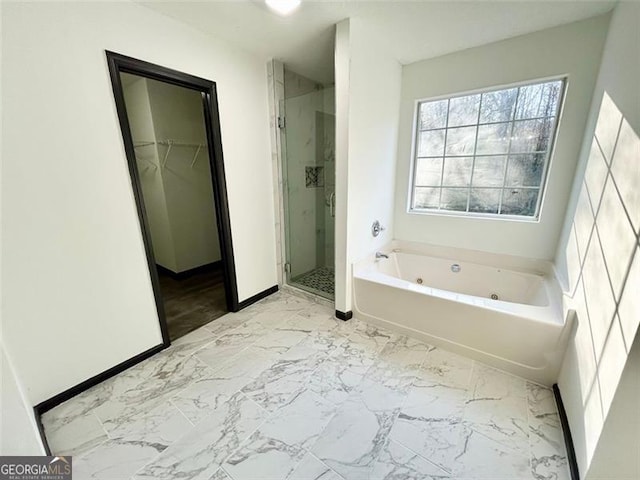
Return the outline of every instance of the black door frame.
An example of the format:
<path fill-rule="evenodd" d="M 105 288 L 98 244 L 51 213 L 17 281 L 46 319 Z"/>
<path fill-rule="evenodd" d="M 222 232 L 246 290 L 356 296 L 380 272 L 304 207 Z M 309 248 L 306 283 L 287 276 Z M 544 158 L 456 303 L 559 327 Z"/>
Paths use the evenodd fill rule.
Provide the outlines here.
<path fill-rule="evenodd" d="M 120 73 L 128 73 L 176 85 L 200 92 L 202 99 L 209 158 L 218 231 L 222 256 L 223 272 L 227 309 L 232 312 L 237 312 L 241 307 L 239 302 L 231 230 L 223 156 L 216 86 L 215 82 L 106 50 L 108 66 L 133 189 L 141 229 L 151 278 L 164 346 L 170 345 L 168 330 L 147 215 L 145 209 L 130 127 L 126 109 Z"/>

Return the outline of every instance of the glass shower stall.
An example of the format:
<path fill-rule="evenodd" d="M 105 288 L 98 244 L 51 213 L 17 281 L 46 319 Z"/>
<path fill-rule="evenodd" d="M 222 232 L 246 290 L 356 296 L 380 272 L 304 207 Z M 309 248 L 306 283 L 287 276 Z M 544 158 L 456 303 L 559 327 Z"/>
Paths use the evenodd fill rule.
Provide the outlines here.
<path fill-rule="evenodd" d="M 326 88 L 316 85 L 312 91 L 294 92 L 279 102 L 278 126 L 280 130 L 282 186 L 284 216 L 285 264 L 286 284 L 329 299 L 334 299 L 334 270 L 335 194 L 335 92 L 334 87 Z M 292 77 L 285 74 L 285 82 Z M 285 91 L 290 90 L 285 83 Z"/>

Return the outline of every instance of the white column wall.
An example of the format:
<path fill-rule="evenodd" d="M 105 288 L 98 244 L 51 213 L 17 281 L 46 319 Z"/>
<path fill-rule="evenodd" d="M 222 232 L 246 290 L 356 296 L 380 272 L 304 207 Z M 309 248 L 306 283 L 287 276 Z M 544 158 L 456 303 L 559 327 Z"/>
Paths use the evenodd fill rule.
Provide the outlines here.
<path fill-rule="evenodd" d="M 565 285 L 565 311 L 572 309 L 577 312 L 577 328 L 566 353 L 558 382 L 568 416 L 582 478 L 603 478 L 600 474 L 608 468 L 607 478 L 638 478 L 638 449 L 640 434 L 632 417 L 637 418 L 640 411 L 627 408 L 640 395 L 638 382 L 624 382 L 623 377 L 637 374 L 637 366 L 628 364 L 638 358 L 637 333 L 640 322 L 640 249 L 638 242 L 640 227 L 640 97 L 638 90 L 640 79 L 640 4 L 622 1 L 615 9 L 611 20 L 583 143 L 578 169 L 556 257 L 557 270 Z M 591 476 L 591 465 L 598 458 L 598 467 Z M 626 416 L 629 423 L 619 421 Z"/>

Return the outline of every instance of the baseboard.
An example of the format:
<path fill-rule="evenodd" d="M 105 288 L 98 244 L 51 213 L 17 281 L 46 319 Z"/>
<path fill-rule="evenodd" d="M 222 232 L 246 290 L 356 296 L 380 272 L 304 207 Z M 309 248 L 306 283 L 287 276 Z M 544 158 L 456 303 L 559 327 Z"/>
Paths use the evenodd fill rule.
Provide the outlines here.
<path fill-rule="evenodd" d="M 42 422 L 41 415 L 37 407 L 33 407 L 34 415 L 42 445 L 43 445 L 46 455 L 51 456 L 52 454 L 48 441 L 45 434 L 44 427 Z"/>
<path fill-rule="evenodd" d="M 342 312 L 336 309 L 335 314 L 336 318 L 337 318 L 344 321 L 350 320 L 353 316 L 353 312 L 352 311 Z"/>
<path fill-rule="evenodd" d="M 222 269 L 222 260 L 218 261 L 196 267 L 191 269 L 180 272 L 175 272 L 161 265 L 156 264 L 159 273 L 165 274 L 177 280 L 182 280 L 190 277 L 197 274 Z"/>
<path fill-rule="evenodd" d="M 41 415 L 62 403 L 72 398 L 94 386 L 112 377 L 137 364 L 159 352 L 169 345 L 159 344 L 119 364 L 84 381 L 79 384 L 64 391 L 40 403 L 34 407 L 36 414 L 36 418 L 39 419 Z"/>
<path fill-rule="evenodd" d="M 277 292 L 279 288 L 278 285 L 275 285 L 253 296 L 238 303 L 238 311 L 243 309 L 247 307 L 272 294 Z"/>
<path fill-rule="evenodd" d="M 564 438 L 567 454 L 567 459 L 571 477 L 572 480 L 580 480 L 578 466 L 573 442 L 568 420 L 558 385 L 554 383 L 553 389 Z"/>
<path fill-rule="evenodd" d="M 40 403 L 34 407 L 37 421 L 40 421 L 40 416 L 51 409 L 96 385 L 128 369 L 159 352 L 169 345 L 159 344 L 137 355 L 66 390 Z M 238 311 L 278 291 L 278 286 L 275 285 L 239 303 Z"/>

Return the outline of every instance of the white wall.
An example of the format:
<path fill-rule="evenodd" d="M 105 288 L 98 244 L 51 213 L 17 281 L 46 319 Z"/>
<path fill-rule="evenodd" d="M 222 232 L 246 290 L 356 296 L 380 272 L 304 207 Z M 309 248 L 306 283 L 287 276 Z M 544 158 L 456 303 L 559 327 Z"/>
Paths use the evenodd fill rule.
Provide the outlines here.
<path fill-rule="evenodd" d="M 351 43 L 350 32 L 350 20 L 346 19 L 336 25 L 335 50 L 335 97 L 336 119 L 336 167 L 335 190 L 336 194 L 335 241 L 335 266 L 336 270 L 335 285 L 335 309 L 344 313 L 351 309 L 351 292 L 346 289 L 351 282 L 351 270 L 347 263 L 347 208 L 349 201 L 348 192 L 349 158 L 350 67 L 350 47 Z"/>
<path fill-rule="evenodd" d="M 153 143 L 149 145 L 143 145 L 150 142 L 156 142 L 156 138 L 146 78 L 122 73 L 123 85 L 123 93 L 127 110 L 127 114 L 135 149 L 136 158 L 149 229 L 151 234 L 154 255 L 156 263 L 173 271 L 177 270 L 175 250 L 167 208 L 164 187 L 160 167 L 160 160 L 157 146 Z"/>
<path fill-rule="evenodd" d="M 2 254 L 3 258 L 2 291 L 4 340 L 31 403 L 36 404 L 161 342 L 161 337 L 132 190 L 104 54 L 107 49 L 217 81 L 235 258 L 240 301 L 276 284 L 274 222 L 269 157 L 269 139 L 265 58 L 258 58 L 132 3 L 4 3 L 2 24 L 3 46 L 3 79 L 2 104 L 3 126 Z"/>
<path fill-rule="evenodd" d="M 555 252 L 578 156 L 607 26 L 608 15 L 582 21 L 403 66 L 402 75 L 402 91 L 395 205 L 395 238 L 438 245 L 551 260 Z M 407 213 L 414 113 L 416 100 L 554 76 L 569 75 L 567 93 L 539 222 L 512 221 L 431 214 Z"/>
<path fill-rule="evenodd" d="M 351 310 L 352 299 L 351 276 L 351 265 L 356 261 L 374 252 L 392 239 L 393 223 L 393 204 L 395 180 L 399 106 L 401 82 L 401 66 L 385 49 L 378 39 L 367 30 L 365 24 L 359 19 L 352 18 L 349 25 L 348 62 L 348 134 L 347 170 L 346 175 L 349 202 L 345 206 L 340 194 L 341 176 L 346 173 L 340 167 L 338 157 L 343 137 L 337 137 L 337 180 L 336 185 L 338 213 L 341 207 L 346 211 L 346 259 L 347 273 L 344 286 L 345 299 L 336 297 L 336 309 L 343 311 Z M 336 102 L 344 102 L 344 85 L 338 86 L 344 65 L 336 59 Z M 371 226 L 376 219 L 387 229 L 376 238 L 371 235 Z M 344 127 L 343 121 L 344 107 L 337 103 L 337 133 Z M 336 218 L 336 248 L 341 249 L 338 233 L 339 214 Z M 339 23 L 337 42 L 342 41 Z"/>
<path fill-rule="evenodd" d="M 18 376 L 5 349 L 4 342 L 4 335 L 2 295 L 0 295 L 0 455 L 42 455 L 46 453 L 41 442 L 33 410 L 18 379 Z M 0 60 L 0 93 L 2 89 L 2 81 L 3 77 L 2 64 Z M 0 116 L 0 146 L 3 138 L 2 129 L 3 118 Z M 0 185 L 2 185 L 3 163 L 0 161 Z M 0 222 L 0 246 L 3 242 L 2 227 L 2 222 Z M 2 268 L 3 251 L 0 247 L 0 271 Z M 0 2 L 0 19 L 3 14 L 3 7 Z M 2 55 L 2 42 L 0 38 L 0 58 Z M 2 280 L 0 276 L 0 292 L 2 292 Z M 0 205 L 3 200 L 0 196 Z M 2 213 L 0 208 L 0 220 Z"/>
<path fill-rule="evenodd" d="M 0 382 L 1 386 L 0 395 L 0 455 L 44 455 L 45 451 L 41 442 L 32 407 L 29 404 L 16 377 L 16 374 L 5 351 L 4 346 L 0 344 Z"/>
<path fill-rule="evenodd" d="M 606 419 L 587 476 L 588 480 L 637 480 L 640 476 L 640 336 L 637 335 L 622 374 L 609 414 Z"/>
<path fill-rule="evenodd" d="M 620 388 L 621 377 L 636 373 L 638 366 L 628 366 L 637 356 L 637 332 L 640 321 L 640 249 L 638 242 L 640 223 L 640 97 L 637 92 L 640 81 L 640 4 L 622 3 L 617 6 L 611 20 L 583 143 L 579 165 L 556 258 L 557 269 L 565 284 L 565 310 L 574 309 L 577 313 L 578 326 L 565 356 L 558 382 L 569 420 L 582 478 L 591 478 L 592 459 L 599 458 L 597 471 L 603 472 L 603 464 L 610 468 L 609 478 L 623 478 L 633 464 L 628 462 L 639 454 L 632 441 L 618 442 L 618 438 L 627 438 L 633 424 L 620 423 L 620 417 L 638 416 L 637 403 L 635 409 L 629 409 L 630 399 L 638 399 L 637 385 Z M 613 437 L 620 453 L 606 459 L 612 447 L 609 443 Z M 640 442 L 639 433 L 636 429 L 635 446 Z M 616 460 L 628 455 L 627 462 Z M 640 476 L 637 469 L 633 478 Z"/>

